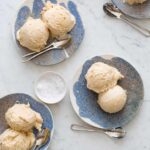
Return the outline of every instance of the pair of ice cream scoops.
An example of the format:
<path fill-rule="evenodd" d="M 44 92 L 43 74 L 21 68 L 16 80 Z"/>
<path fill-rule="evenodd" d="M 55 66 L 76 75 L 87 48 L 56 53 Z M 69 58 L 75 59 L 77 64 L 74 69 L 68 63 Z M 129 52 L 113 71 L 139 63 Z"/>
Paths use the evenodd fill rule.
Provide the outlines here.
<path fill-rule="evenodd" d="M 103 110 L 108 113 L 114 113 L 118 112 L 123 109 L 124 105 L 125 106 L 127 98 L 127 95 L 126 90 L 124 90 L 121 86 L 117 85 L 118 80 L 119 80 L 125 77 L 115 68 L 111 66 L 101 62 L 96 62 L 98 63 L 94 63 L 88 70 L 85 76 L 85 77 L 87 81 L 87 88 L 97 93 L 98 93 L 98 103 Z"/>
<path fill-rule="evenodd" d="M 46 2 L 45 6 L 41 12 L 41 18 L 37 19 L 32 19 L 34 18 L 29 17 L 26 22 L 17 32 L 17 39 L 22 46 L 27 48 L 33 51 L 40 52 L 46 45 L 49 38 L 49 37 L 59 39 L 64 39 L 67 37 L 67 33 L 71 31 L 75 25 L 76 24 L 76 20 L 74 16 L 64 7 L 58 4 L 52 4 L 50 1 Z"/>
<path fill-rule="evenodd" d="M 4 131 L 0 136 L 0 150 L 30 150 L 33 145 L 35 141 L 35 137 L 32 130 L 34 128 L 38 129 L 40 131 L 42 126 L 43 120 L 40 114 L 31 109 L 29 104 L 15 104 L 15 105 L 8 109 L 6 113 L 5 112 L 5 117 L 6 121 L 9 126 L 9 128 Z"/>

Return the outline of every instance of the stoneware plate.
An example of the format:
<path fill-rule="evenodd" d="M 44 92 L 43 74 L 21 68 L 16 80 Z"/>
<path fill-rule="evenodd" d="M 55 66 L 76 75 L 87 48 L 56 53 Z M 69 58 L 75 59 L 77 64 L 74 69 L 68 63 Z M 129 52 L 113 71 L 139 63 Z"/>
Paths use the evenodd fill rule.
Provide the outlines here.
<path fill-rule="evenodd" d="M 63 4 L 63 0 L 60 2 L 60 0 L 59 1 L 65 8 L 66 6 L 75 17 L 76 19 L 76 24 L 72 31 L 70 33 L 72 40 L 69 46 L 65 50 L 59 49 L 50 51 L 32 60 L 35 64 L 42 65 L 51 65 L 59 63 L 67 59 L 68 58 L 77 50 L 81 43 L 83 39 L 84 35 L 84 29 L 77 7 L 75 3 L 71 1 L 68 1 L 64 0 L 65 1 Z M 13 28 L 13 32 L 14 38 L 19 48 L 19 52 L 21 56 L 27 53 L 32 52 L 22 47 L 16 39 L 16 33 L 20 28 L 26 21 L 29 16 L 31 16 L 34 18 L 38 18 L 40 17 L 40 13 L 44 5 L 44 3 L 48 0 L 26 0 L 21 6 L 19 9 L 15 18 L 15 23 Z M 51 0 L 52 3 L 56 3 L 58 1 L 54 0 Z"/>
<path fill-rule="evenodd" d="M 142 4 L 133 5 L 129 5 L 129 4 L 123 2 L 123 0 L 112 0 L 113 3 L 125 14 L 131 17 L 139 19 L 146 19 L 150 18 L 150 0 L 148 0 Z"/>
<path fill-rule="evenodd" d="M 100 57 L 98 56 L 86 61 L 83 65 L 77 72 L 73 80 L 73 84 L 71 89 L 70 94 L 72 105 L 75 111 L 80 118 L 87 123 L 95 127 L 102 128 L 100 127 L 107 128 L 114 128 L 121 127 L 125 125 L 134 118 L 134 117 L 142 103 L 144 90 L 142 80 L 140 76 L 133 66 L 121 58 L 117 57 L 109 56 L 102 56 Z M 118 82 L 118 84 L 122 86 L 125 90 L 127 90 L 128 95 L 127 102 L 123 110 L 119 112 L 114 114 L 110 114 L 105 112 L 101 109 L 97 103 L 98 95 L 95 93 L 87 89 L 85 75 L 92 64 L 98 62 L 103 62 L 112 66 L 116 67 L 125 77 L 124 79 Z"/>
<path fill-rule="evenodd" d="M 8 109 L 8 108 L 12 106 L 17 102 L 17 103 L 21 103 L 25 104 L 30 103 L 32 109 L 40 113 L 44 121 L 43 126 L 44 127 L 46 127 L 50 129 L 51 133 L 51 135 L 46 145 L 40 148 L 40 150 L 47 150 L 49 145 L 50 144 L 54 129 L 53 124 L 53 120 L 51 112 L 49 108 L 45 105 L 35 100 L 31 97 L 25 94 L 12 94 L 7 96 L 6 96 L 0 99 L 0 135 L 5 129 L 9 128 L 8 127 L 5 120 L 5 113 Z M 36 131 L 35 134 L 37 134 Z"/>

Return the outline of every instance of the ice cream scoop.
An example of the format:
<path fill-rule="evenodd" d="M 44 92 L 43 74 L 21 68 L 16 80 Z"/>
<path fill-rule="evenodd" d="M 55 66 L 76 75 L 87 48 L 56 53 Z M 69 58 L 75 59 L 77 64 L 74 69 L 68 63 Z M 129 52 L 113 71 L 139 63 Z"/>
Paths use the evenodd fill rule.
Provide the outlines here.
<path fill-rule="evenodd" d="M 8 129 L 4 131 L 0 136 L 0 150 L 29 150 L 33 145 L 35 141 L 35 138 L 33 133 L 32 132 L 26 133 L 16 131 L 11 129 Z"/>
<path fill-rule="evenodd" d="M 136 4 L 140 4 L 146 1 L 147 0 L 125 0 L 123 1 L 131 5 Z"/>
<path fill-rule="evenodd" d="M 5 118 L 9 126 L 13 129 L 17 131 L 21 131 L 26 132 L 30 131 L 33 127 L 38 128 L 36 129 L 41 130 L 41 125 L 42 127 L 43 120 L 40 114 L 31 109 L 29 104 L 15 104 L 15 105 L 8 109 L 8 110 L 5 115 Z"/>
<path fill-rule="evenodd" d="M 114 87 L 103 93 L 99 94 L 98 101 L 98 103 L 102 109 L 106 112 L 111 113 L 115 113 L 120 111 L 121 110 L 122 110 L 126 103 L 127 97 L 126 91 L 120 86 L 118 85 Z"/>
<path fill-rule="evenodd" d="M 58 4 L 53 4 L 49 2 L 47 2 L 44 7 L 42 13 L 41 11 L 42 19 L 47 25 L 47 26 L 52 34 L 53 37 L 58 39 L 62 39 L 66 37 L 66 34 L 72 30 L 76 22 L 76 20 L 74 16 L 65 8 L 62 6 Z"/>
<path fill-rule="evenodd" d="M 124 76 L 115 68 L 106 64 L 101 62 L 96 62 L 98 63 L 95 63 L 90 67 L 85 76 L 85 77 L 87 81 L 87 88 L 94 91 L 94 92 L 99 93 L 104 92 L 113 87 L 116 85 L 118 80 L 123 78 Z"/>
<path fill-rule="evenodd" d="M 26 22 L 17 32 L 17 39 L 22 46 L 27 48 L 33 51 L 39 52 L 40 51 L 44 48 L 47 43 L 47 41 L 49 37 L 49 33 L 48 29 L 45 24 L 41 19 L 34 19 L 30 17 Z"/>

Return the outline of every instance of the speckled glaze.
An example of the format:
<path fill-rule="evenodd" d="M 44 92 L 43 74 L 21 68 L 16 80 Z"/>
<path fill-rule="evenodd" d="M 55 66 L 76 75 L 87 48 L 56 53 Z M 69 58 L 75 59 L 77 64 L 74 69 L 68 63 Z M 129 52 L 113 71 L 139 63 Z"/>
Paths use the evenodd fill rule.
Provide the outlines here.
<path fill-rule="evenodd" d="M 142 4 L 133 5 L 129 5 L 129 4 L 123 2 L 123 0 L 112 0 L 113 3 L 125 14 L 131 17 L 139 19 L 144 19 L 148 18 L 146 19 L 150 18 L 150 1 L 148 0 Z"/>
<path fill-rule="evenodd" d="M 123 126 L 133 119 L 138 110 L 142 103 L 144 92 L 142 80 L 140 76 L 133 66 L 121 58 L 117 57 L 98 57 L 98 56 L 86 61 L 82 67 L 77 73 L 73 82 L 73 84 L 72 89 L 70 94 L 73 107 L 80 118 L 89 124 L 96 127 L 110 128 L 114 128 Z M 127 98 L 127 102 L 124 108 L 124 109 L 119 112 L 114 114 L 110 114 L 105 112 L 101 109 L 97 103 L 98 95 L 88 89 L 87 90 L 85 75 L 90 67 L 94 62 L 103 62 L 110 65 L 115 67 L 126 77 L 117 83 L 122 86 L 125 90 L 127 90 L 128 95 Z"/>
<path fill-rule="evenodd" d="M 82 21 L 78 12 L 77 7 L 72 1 L 68 1 L 67 4 L 61 3 L 64 7 L 67 7 L 70 11 L 76 18 L 76 24 L 72 31 L 70 32 L 72 39 L 71 44 L 64 50 L 59 49 L 50 51 L 32 60 L 35 64 L 42 65 L 51 65 L 59 63 L 65 60 L 71 56 L 78 48 L 82 41 L 84 36 L 84 28 L 82 22 Z M 26 53 L 31 52 L 25 48 L 24 48 L 17 42 L 16 37 L 16 33 L 20 28 L 26 21 L 29 16 L 31 16 L 34 18 L 38 18 L 40 17 L 40 13 L 44 5 L 45 1 L 39 0 L 26 0 L 23 4 L 19 10 L 17 14 L 15 23 L 14 28 L 14 37 L 16 42 L 22 55 Z M 55 0 L 51 0 L 51 2 L 56 3 L 56 1 Z M 68 55 L 69 57 L 66 56 Z"/>
<path fill-rule="evenodd" d="M 8 109 L 9 107 L 13 106 L 16 102 L 19 103 L 23 103 L 25 104 L 30 103 L 32 109 L 38 112 L 42 115 L 43 121 L 44 119 L 43 127 L 46 127 L 50 129 L 51 133 L 51 137 L 52 137 L 53 131 L 54 130 L 53 127 L 53 120 L 52 115 L 48 107 L 47 107 L 43 104 L 35 100 L 31 97 L 25 94 L 13 94 L 6 96 L 0 99 L 0 133 L 2 133 L 5 129 L 9 128 L 8 127 L 5 120 L 5 113 Z M 46 145 L 39 149 L 42 150 L 47 150 L 50 143 L 50 137 L 49 140 Z M 35 134 L 36 136 L 37 132 L 35 129 Z"/>

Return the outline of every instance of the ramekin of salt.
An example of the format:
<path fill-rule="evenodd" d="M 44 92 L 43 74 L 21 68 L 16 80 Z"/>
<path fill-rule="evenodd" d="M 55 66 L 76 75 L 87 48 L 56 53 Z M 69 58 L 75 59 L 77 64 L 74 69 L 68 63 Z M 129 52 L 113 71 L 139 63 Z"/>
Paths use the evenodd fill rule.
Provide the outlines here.
<path fill-rule="evenodd" d="M 66 90 L 66 85 L 64 80 L 58 73 L 50 71 L 44 73 L 36 80 L 34 88 L 36 96 L 42 101 L 48 104 L 54 104 L 60 102 L 65 97 L 67 89 Z"/>

